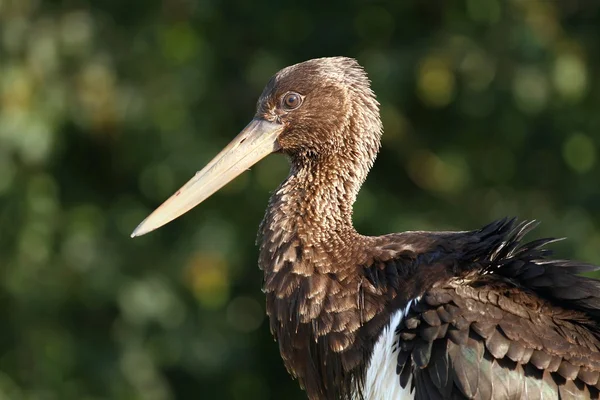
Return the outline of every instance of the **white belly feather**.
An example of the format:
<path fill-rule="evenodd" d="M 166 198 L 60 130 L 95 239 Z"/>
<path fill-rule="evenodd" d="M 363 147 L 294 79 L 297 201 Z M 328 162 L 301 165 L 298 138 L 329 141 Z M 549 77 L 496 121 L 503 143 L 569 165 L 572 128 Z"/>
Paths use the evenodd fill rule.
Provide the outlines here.
<path fill-rule="evenodd" d="M 398 350 L 397 346 L 398 335 L 394 332 L 414 302 L 420 300 L 418 299 L 411 300 L 405 308 L 397 311 L 391 316 L 389 324 L 384 328 L 374 348 L 366 373 L 363 395 L 365 400 L 413 400 L 415 393 L 410 391 L 410 381 L 405 389 L 400 386 L 399 377 L 396 373 Z"/>

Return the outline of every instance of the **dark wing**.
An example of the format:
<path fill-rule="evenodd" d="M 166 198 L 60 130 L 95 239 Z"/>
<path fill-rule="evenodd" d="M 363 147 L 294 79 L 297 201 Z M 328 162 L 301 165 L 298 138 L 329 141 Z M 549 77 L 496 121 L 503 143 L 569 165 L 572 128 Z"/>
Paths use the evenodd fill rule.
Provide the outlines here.
<path fill-rule="evenodd" d="M 479 288 L 460 282 L 453 282 L 425 293 L 417 304 L 412 307 L 397 329 L 399 350 L 397 370 L 402 387 L 413 384 L 417 399 L 452 399 L 456 398 L 483 399 L 586 399 L 599 397 L 600 355 L 600 341 L 598 337 L 598 324 L 586 318 L 585 314 L 556 307 L 530 293 L 496 282 L 491 278 Z M 414 379 L 411 383 L 408 378 L 414 374 Z"/>
<path fill-rule="evenodd" d="M 599 270 L 597 266 L 569 261 L 549 259 L 550 251 L 544 247 L 555 239 L 541 239 L 526 243 L 522 242 L 523 237 L 536 226 L 535 222 L 516 223 L 514 219 L 502 219 L 475 231 L 465 232 L 408 232 L 381 237 L 373 262 L 364 268 L 365 281 L 382 294 L 374 293 L 388 302 L 385 310 L 364 325 L 364 329 L 377 337 L 379 327 L 407 306 L 411 300 L 416 299 L 397 328 L 397 372 L 402 388 L 412 387 L 416 399 L 579 399 L 599 398 L 600 358 L 600 282 L 577 274 Z M 366 289 L 364 293 L 364 304 L 375 303 Z"/>
<path fill-rule="evenodd" d="M 560 260 L 548 260 L 549 251 L 542 247 L 553 239 L 544 239 L 522 244 L 522 237 L 534 227 L 535 223 L 523 223 L 513 227 L 514 221 L 503 220 L 471 233 L 466 246 L 459 240 L 450 262 L 443 254 L 437 261 L 447 265 L 445 278 L 421 292 L 421 299 L 410 311 L 397 329 L 399 340 L 398 373 L 401 385 L 413 384 L 417 399 L 456 398 L 493 399 L 578 399 L 599 398 L 600 381 L 600 282 L 576 274 L 599 269 L 591 265 Z M 446 247 L 452 249 L 452 235 L 444 238 Z M 416 379 L 408 383 L 412 372 Z"/>

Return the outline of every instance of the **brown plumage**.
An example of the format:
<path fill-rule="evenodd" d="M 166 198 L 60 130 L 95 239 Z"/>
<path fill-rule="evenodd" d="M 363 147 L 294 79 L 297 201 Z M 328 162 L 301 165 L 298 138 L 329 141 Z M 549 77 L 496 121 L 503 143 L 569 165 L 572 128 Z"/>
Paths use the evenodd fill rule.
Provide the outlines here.
<path fill-rule="evenodd" d="M 576 274 L 598 268 L 586 264 L 550 260 L 544 246 L 553 240 L 540 240 L 524 244 L 521 239 L 535 224 L 503 220 L 471 232 L 408 232 L 375 237 L 361 236 L 352 226 L 352 206 L 378 151 L 382 129 L 378 106 L 364 70 L 352 59 L 339 57 L 312 60 L 283 69 L 270 80 L 258 101 L 256 118 L 221 155 L 138 227 L 134 235 L 146 233 L 185 212 L 219 188 L 215 183 L 223 173 L 229 180 L 236 176 L 222 161 L 232 153 L 255 154 L 245 146 L 258 146 L 262 152 L 253 162 L 272 151 L 286 153 L 292 166 L 288 177 L 273 193 L 259 232 L 260 251 L 259 266 L 263 270 L 269 320 L 286 368 L 300 383 L 310 399 L 389 398 L 392 386 L 373 389 L 367 370 L 377 372 L 391 362 L 399 375 L 391 384 L 410 389 L 416 399 L 459 398 L 490 399 L 551 398 L 598 398 L 600 367 L 600 283 Z M 388 327 L 395 332 L 393 359 L 372 359 L 375 346 L 393 316 L 406 308 L 406 315 L 397 326 Z"/>

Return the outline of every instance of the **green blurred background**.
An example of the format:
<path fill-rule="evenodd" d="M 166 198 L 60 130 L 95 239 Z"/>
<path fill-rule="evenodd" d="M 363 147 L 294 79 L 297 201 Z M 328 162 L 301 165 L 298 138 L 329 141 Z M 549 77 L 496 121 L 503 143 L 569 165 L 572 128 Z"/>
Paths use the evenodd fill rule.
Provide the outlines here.
<path fill-rule="evenodd" d="M 315 57 L 341 55 L 356 57 L 367 70 L 380 101 L 385 129 L 383 150 L 355 206 L 355 223 L 362 233 L 374 235 L 410 229 L 472 229 L 505 215 L 543 220 L 537 235 L 566 236 L 570 239 L 555 246 L 560 255 L 600 263 L 600 200 L 598 151 L 600 144 L 600 1 L 501 0 L 433 1 L 256 2 L 245 0 L 0 0 L 0 399 L 303 399 L 299 386 L 287 376 L 265 320 L 255 236 L 271 190 L 287 175 L 287 161 L 277 156 L 266 159 L 189 214 L 155 233 L 133 240 L 128 235 L 141 220 L 216 154 L 252 118 L 256 100 L 268 78 L 281 67 Z"/>

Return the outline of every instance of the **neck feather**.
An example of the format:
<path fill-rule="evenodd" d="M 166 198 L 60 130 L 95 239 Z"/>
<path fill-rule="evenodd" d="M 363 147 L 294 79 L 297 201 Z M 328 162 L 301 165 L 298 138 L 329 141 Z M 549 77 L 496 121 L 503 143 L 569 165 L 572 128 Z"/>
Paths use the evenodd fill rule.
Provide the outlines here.
<path fill-rule="evenodd" d="M 376 239 L 358 234 L 352 224 L 352 206 L 379 149 L 381 130 L 376 101 L 371 96 L 365 95 L 369 112 L 358 114 L 348 120 L 346 132 L 338 133 L 339 142 L 335 154 L 294 154 L 290 156 L 292 164 L 290 174 L 271 197 L 268 208 L 260 229 L 260 254 L 259 265 L 264 271 L 264 289 L 267 299 L 267 307 L 272 332 L 279 343 L 283 360 L 289 372 L 296 377 L 311 399 L 330 399 L 349 398 L 353 388 L 360 386 L 369 347 L 357 336 L 360 328 L 382 310 L 383 304 L 375 301 L 364 301 L 366 294 L 359 266 L 366 264 L 371 256 L 368 251 Z"/>
<path fill-rule="evenodd" d="M 367 359 L 363 346 L 357 345 L 356 336 L 366 317 L 358 302 L 361 283 L 358 266 L 367 262 L 367 251 L 373 239 L 358 234 L 352 224 L 352 206 L 367 171 L 359 173 L 342 168 L 343 160 L 331 160 L 326 163 L 294 163 L 290 175 L 273 195 L 261 227 L 262 240 L 259 264 L 265 273 L 264 288 L 267 298 L 267 309 L 273 334 L 279 342 L 283 359 L 291 374 L 297 377 L 311 399 L 345 398 L 342 394 L 356 385 L 360 365 Z"/>

